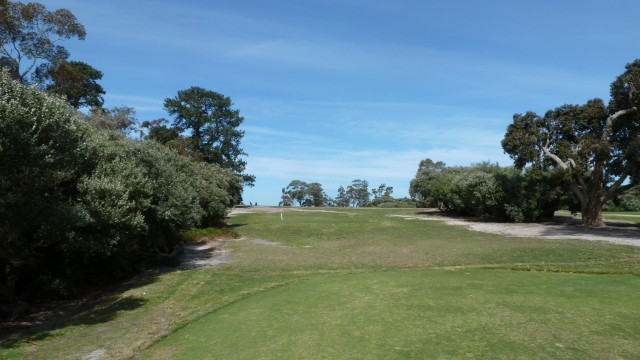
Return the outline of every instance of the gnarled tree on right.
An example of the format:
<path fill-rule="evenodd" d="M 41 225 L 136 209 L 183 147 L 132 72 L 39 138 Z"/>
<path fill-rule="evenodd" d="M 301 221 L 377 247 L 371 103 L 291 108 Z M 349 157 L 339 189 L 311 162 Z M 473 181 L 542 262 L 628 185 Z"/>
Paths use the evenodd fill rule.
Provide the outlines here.
<path fill-rule="evenodd" d="M 533 112 L 523 114 L 515 114 L 502 142 L 503 149 L 510 155 L 519 169 L 529 164 L 541 168 L 556 167 L 562 169 L 571 180 L 571 190 L 580 201 L 582 218 L 584 225 L 595 227 L 603 226 L 602 207 L 606 202 L 637 184 L 640 179 L 640 112 L 640 59 L 626 65 L 626 71 L 611 84 L 611 96 L 608 106 L 600 99 L 593 99 L 582 105 L 564 105 L 549 111 L 542 117 Z"/>

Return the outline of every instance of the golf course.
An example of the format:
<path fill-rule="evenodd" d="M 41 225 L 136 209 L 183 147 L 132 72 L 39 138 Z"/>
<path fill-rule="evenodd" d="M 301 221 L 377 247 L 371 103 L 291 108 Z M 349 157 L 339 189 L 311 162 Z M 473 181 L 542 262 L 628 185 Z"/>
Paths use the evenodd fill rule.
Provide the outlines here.
<path fill-rule="evenodd" d="M 226 239 L 203 236 L 197 239 L 216 243 L 210 256 L 223 256 L 226 261 L 214 266 L 191 266 L 149 271 L 105 293 L 100 293 L 69 309 L 69 314 L 3 337 L 0 358 L 7 359 L 345 359 L 536 359 L 632 359 L 640 357 L 640 247 L 620 245 L 602 241 L 506 236 L 470 230 L 464 226 L 447 224 L 444 217 L 421 215 L 417 209 L 339 209 L 259 208 L 229 217 Z M 637 235 L 637 226 L 627 222 L 620 230 Z M 590 231 L 574 224 L 577 230 Z"/>

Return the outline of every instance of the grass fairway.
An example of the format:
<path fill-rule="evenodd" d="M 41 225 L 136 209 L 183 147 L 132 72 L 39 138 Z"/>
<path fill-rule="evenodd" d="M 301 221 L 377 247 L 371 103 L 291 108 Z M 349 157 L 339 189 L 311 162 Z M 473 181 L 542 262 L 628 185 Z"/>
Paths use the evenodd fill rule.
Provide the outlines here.
<path fill-rule="evenodd" d="M 512 238 L 470 231 L 436 221 L 407 220 L 389 215 L 413 214 L 416 209 L 349 209 L 336 212 L 286 210 L 282 221 L 279 213 L 246 214 L 230 218 L 231 225 L 247 239 L 229 241 L 224 249 L 233 253 L 233 262 L 220 268 L 171 271 L 134 281 L 75 316 L 47 327 L 12 333 L 0 339 L 0 359 L 81 359 L 94 354 L 99 359 L 313 359 L 492 358 L 640 359 L 640 248 L 588 241 Z"/>
<path fill-rule="evenodd" d="M 143 358 L 150 359 L 388 359 L 465 358 L 509 359 L 557 358 L 636 358 L 640 351 L 640 310 L 637 306 L 640 286 L 640 279 L 632 276 L 597 276 L 574 274 L 512 272 L 491 270 L 448 271 L 442 270 L 377 271 L 376 272 L 316 277 L 264 292 L 211 314 L 185 327 L 152 348 Z"/>

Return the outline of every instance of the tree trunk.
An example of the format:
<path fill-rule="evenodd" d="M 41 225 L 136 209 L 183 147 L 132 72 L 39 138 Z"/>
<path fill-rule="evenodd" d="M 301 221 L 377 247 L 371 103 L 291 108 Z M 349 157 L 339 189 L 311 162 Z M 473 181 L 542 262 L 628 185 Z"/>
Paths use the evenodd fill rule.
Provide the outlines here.
<path fill-rule="evenodd" d="M 603 203 L 599 197 L 589 196 L 585 196 L 585 197 L 581 205 L 582 220 L 584 225 L 591 227 L 601 227 L 605 225 L 602 218 L 602 211 Z"/>

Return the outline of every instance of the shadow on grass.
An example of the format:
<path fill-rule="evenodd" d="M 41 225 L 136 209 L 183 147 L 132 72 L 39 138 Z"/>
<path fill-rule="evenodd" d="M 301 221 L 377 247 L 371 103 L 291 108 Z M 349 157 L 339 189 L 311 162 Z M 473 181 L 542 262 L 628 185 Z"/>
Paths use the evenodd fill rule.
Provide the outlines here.
<path fill-rule="evenodd" d="M 40 345 L 38 342 L 55 336 L 54 331 L 71 326 L 93 325 L 108 322 L 117 318 L 119 313 L 135 310 L 145 305 L 148 300 L 133 296 L 122 296 L 123 293 L 131 289 L 141 287 L 155 282 L 158 276 L 174 269 L 165 267 L 148 270 L 127 281 L 112 285 L 105 289 L 88 294 L 76 299 L 59 301 L 51 301 L 33 305 L 30 314 L 17 321 L 9 322 L 0 322 L 0 348 L 15 348 L 25 344 Z"/>

